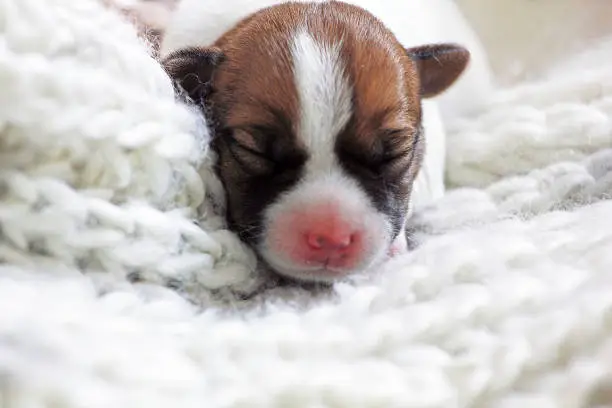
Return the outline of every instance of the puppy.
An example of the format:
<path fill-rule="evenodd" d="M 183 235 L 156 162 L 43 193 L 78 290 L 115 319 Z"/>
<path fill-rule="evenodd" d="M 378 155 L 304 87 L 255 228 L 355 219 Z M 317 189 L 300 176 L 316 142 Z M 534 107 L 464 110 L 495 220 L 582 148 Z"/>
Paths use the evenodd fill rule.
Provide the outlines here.
<path fill-rule="evenodd" d="M 443 23 L 435 15 L 443 15 L 453 3 L 446 0 L 418 0 L 388 1 L 397 7 L 386 15 L 407 26 L 414 33 L 402 42 L 380 18 L 362 6 L 338 1 L 293 2 L 221 0 L 183 0 L 167 29 L 161 48 L 164 68 L 189 98 L 202 106 L 215 136 L 212 146 L 218 156 L 217 173 L 225 187 L 228 226 L 256 250 L 262 260 L 277 273 L 298 280 L 328 282 L 371 267 L 392 254 L 406 249 L 404 229 L 412 198 L 425 203 L 443 194 L 444 133 L 435 101 L 427 104 L 426 100 L 444 92 L 466 71 L 471 53 L 462 45 L 429 41 L 444 37 Z M 421 170 L 427 139 L 429 163 Z M 417 197 L 412 197 L 416 178 L 421 185 Z M 386 2 L 361 1 L 379 5 Z"/>

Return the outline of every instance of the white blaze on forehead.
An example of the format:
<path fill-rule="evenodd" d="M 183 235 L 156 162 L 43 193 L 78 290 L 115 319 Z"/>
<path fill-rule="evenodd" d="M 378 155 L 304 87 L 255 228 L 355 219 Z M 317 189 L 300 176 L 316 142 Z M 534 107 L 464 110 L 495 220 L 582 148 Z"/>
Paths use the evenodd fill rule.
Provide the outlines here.
<path fill-rule="evenodd" d="M 299 116 L 298 136 L 304 144 L 310 155 L 310 159 L 306 166 L 307 174 L 322 172 L 328 172 L 338 166 L 334 156 L 334 147 L 337 136 L 342 130 L 350 119 L 352 108 L 352 89 L 345 75 L 345 67 L 340 54 L 341 48 L 341 43 L 331 44 L 323 44 L 316 41 L 306 30 L 297 31 L 292 43 L 292 53 L 295 82 L 300 106 Z"/>

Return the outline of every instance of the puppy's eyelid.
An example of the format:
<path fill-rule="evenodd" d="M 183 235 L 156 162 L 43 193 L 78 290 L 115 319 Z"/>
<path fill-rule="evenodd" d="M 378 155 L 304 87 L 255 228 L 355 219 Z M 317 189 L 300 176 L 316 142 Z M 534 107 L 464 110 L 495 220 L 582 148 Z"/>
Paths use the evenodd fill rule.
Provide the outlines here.
<path fill-rule="evenodd" d="M 372 144 L 364 150 L 360 151 L 343 150 L 343 154 L 350 158 L 353 162 L 367 169 L 378 172 L 387 167 L 395 164 L 410 156 L 412 145 L 409 140 L 414 131 L 410 128 L 384 128 L 376 131 L 376 137 L 372 138 Z"/>
<path fill-rule="evenodd" d="M 236 129 L 231 133 L 231 137 L 233 141 L 241 146 L 251 150 L 259 152 L 261 151 L 261 147 L 252 133 L 241 129 Z"/>
<path fill-rule="evenodd" d="M 379 132 L 380 136 L 378 137 L 387 138 L 393 138 L 400 137 L 403 135 L 408 134 L 412 131 L 411 130 L 410 128 L 384 128 L 386 129 L 381 129 Z"/>
<path fill-rule="evenodd" d="M 394 128 L 392 129 L 383 129 L 379 131 L 377 139 L 383 143 L 385 147 L 393 147 L 404 144 L 406 141 L 414 131 L 409 128 Z"/>

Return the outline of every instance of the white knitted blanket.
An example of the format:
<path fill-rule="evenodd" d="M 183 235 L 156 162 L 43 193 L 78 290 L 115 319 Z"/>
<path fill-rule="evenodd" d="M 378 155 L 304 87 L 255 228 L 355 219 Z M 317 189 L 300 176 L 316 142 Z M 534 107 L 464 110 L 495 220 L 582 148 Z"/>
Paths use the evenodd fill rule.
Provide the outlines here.
<path fill-rule="evenodd" d="M 144 407 L 353 407 L 612 407 L 612 225 L 612 161 L 612 59 L 612 43 L 602 45 L 604 51 L 581 56 L 540 82 L 500 92 L 487 111 L 453 124 L 449 142 L 449 184 L 459 187 L 435 205 L 418 211 L 411 226 L 420 246 L 371 273 L 337 285 L 331 291 L 284 287 L 262 290 L 267 278 L 256 273 L 253 255 L 227 230 L 206 198 L 220 189 L 210 170 L 206 127 L 192 110 L 175 102 L 171 84 L 129 27 L 93 0 L 1 0 L 0 5 L 0 407 L 125 408 Z"/>

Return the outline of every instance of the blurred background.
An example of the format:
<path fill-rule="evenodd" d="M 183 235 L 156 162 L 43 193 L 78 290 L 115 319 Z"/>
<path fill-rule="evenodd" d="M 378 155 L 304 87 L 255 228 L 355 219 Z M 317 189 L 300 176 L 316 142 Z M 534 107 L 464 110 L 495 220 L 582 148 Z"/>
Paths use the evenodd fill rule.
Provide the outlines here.
<path fill-rule="evenodd" d="M 511 84 L 540 74 L 561 60 L 612 33 L 612 0 L 455 0 L 460 6 L 464 14 L 476 31 L 485 47 L 498 82 L 502 84 Z"/>

